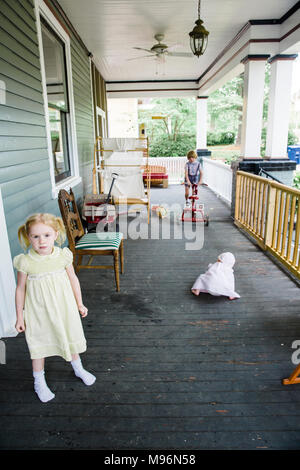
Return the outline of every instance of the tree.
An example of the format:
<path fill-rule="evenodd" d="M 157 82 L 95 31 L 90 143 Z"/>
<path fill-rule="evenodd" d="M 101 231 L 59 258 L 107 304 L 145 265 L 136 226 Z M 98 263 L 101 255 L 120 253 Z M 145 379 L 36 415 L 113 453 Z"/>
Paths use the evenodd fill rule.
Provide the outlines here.
<path fill-rule="evenodd" d="M 196 103 L 195 98 L 167 98 L 162 99 L 151 99 L 151 108 L 146 110 L 140 109 L 139 112 L 139 122 L 143 122 L 145 123 L 148 135 L 154 138 L 160 135 L 167 135 L 170 140 L 176 141 L 180 134 L 196 134 Z M 162 120 L 152 119 L 152 116 L 163 116 Z"/>
<path fill-rule="evenodd" d="M 243 103 L 243 73 L 239 76 L 234 78 L 210 95 L 208 101 L 208 113 L 210 117 L 210 127 L 211 131 L 215 131 L 215 130 L 227 132 L 228 131 L 239 135 L 239 129 L 241 122 Z"/>
<path fill-rule="evenodd" d="M 181 156 L 186 154 L 188 150 L 195 148 L 196 144 L 196 102 L 195 98 L 186 97 L 184 98 L 163 98 L 151 99 L 145 110 L 141 105 L 139 112 L 139 123 L 145 124 L 147 134 L 150 140 L 150 156 Z M 153 117 L 159 117 L 160 115 L 162 119 L 153 119 Z"/>

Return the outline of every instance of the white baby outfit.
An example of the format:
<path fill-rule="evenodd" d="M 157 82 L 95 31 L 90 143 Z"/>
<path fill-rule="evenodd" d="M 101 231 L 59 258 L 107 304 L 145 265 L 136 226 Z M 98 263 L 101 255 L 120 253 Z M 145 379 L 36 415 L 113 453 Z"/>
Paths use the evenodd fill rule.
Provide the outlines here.
<path fill-rule="evenodd" d="M 233 269 L 235 261 L 234 254 L 227 252 L 222 254 L 217 258 L 221 261 L 208 265 L 208 270 L 197 278 L 191 290 L 199 290 L 204 293 L 208 293 L 215 296 L 226 296 L 232 298 L 240 298 L 240 295 L 235 290 L 235 283 Z"/>

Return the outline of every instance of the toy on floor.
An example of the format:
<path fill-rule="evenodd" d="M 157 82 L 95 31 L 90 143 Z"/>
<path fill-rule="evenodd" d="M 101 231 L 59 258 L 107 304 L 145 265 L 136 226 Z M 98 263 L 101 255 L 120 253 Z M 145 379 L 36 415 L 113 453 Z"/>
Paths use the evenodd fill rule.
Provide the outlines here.
<path fill-rule="evenodd" d="M 159 205 L 153 205 L 152 207 L 152 211 L 155 211 L 158 217 L 162 219 L 163 218 L 167 217 L 168 213 L 168 211 L 166 207 Z"/>

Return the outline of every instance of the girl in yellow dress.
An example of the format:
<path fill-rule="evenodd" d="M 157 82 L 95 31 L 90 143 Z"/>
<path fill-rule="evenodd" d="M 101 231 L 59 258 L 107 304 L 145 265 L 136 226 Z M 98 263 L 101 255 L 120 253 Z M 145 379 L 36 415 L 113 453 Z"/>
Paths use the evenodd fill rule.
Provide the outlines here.
<path fill-rule="evenodd" d="M 19 332 L 24 332 L 32 361 L 35 391 L 42 402 L 47 402 L 55 396 L 48 387 L 44 375 L 44 365 L 46 357 L 58 355 L 71 362 L 76 376 L 81 378 L 86 385 L 92 385 L 97 378 L 83 368 L 79 354 L 86 350 L 86 342 L 81 322 L 80 316 L 85 317 L 89 312 L 82 302 L 80 285 L 72 264 L 74 254 L 67 248 L 61 248 L 54 245 L 55 241 L 61 245 L 65 239 L 65 229 L 62 219 L 51 214 L 33 214 L 18 230 L 19 241 L 26 249 L 31 245 L 27 254 L 20 254 L 14 258 L 14 266 L 17 270 L 16 305 L 17 320 L 15 329 Z"/>

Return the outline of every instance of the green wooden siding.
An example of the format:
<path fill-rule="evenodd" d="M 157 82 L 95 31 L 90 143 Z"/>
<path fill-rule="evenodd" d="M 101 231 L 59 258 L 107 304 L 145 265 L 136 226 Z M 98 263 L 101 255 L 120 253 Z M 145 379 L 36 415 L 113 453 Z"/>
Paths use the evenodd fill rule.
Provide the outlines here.
<path fill-rule="evenodd" d="M 17 229 L 29 215 L 35 212 L 51 212 L 59 215 L 59 210 L 57 200 L 52 199 L 52 192 L 47 144 L 38 42 L 35 18 L 34 4 L 32 0 L 0 0 L 0 80 L 4 82 L 6 89 L 6 103 L 0 105 L 0 182 L 12 256 L 19 253 L 21 249 L 17 239 Z M 70 32 L 73 87 L 77 144 L 80 173 L 84 183 L 73 188 L 78 200 L 82 200 L 83 194 L 91 190 L 94 137 L 90 73 L 90 64 L 86 52 L 73 34 Z M 60 16 L 56 9 L 56 15 Z"/>
<path fill-rule="evenodd" d="M 39 52 L 33 4 L 30 0 L 0 0 L 0 79 L 5 83 L 6 91 L 6 99 L 5 104 L 0 105 L 0 182 L 12 256 L 20 252 L 20 246 L 17 239 L 17 229 L 31 213 L 45 210 L 50 211 L 56 210 L 56 204 L 51 198 L 51 187 L 43 102 Z"/>

